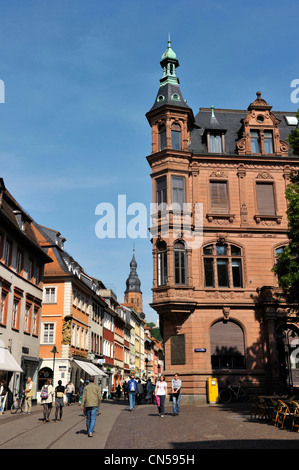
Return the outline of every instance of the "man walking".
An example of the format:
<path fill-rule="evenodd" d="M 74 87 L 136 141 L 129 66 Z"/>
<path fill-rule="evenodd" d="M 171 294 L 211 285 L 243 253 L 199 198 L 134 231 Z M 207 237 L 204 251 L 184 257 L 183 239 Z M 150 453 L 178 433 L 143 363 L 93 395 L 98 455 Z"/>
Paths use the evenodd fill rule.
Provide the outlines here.
<path fill-rule="evenodd" d="M 101 398 L 101 391 L 99 387 L 94 383 L 94 378 L 92 375 L 89 380 L 89 384 L 85 386 L 82 397 L 81 408 L 83 411 L 85 407 L 86 419 L 86 425 L 87 429 L 88 437 L 93 437 L 94 428 L 95 428 L 97 414 L 98 408 L 100 404 Z"/>
<path fill-rule="evenodd" d="M 130 411 L 136 410 L 135 409 L 135 403 L 136 395 L 138 395 L 138 386 L 137 382 L 134 378 L 134 376 L 132 376 L 128 383 L 128 391 L 129 401 Z"/>
<path fill-rule="evenodd" d="M 179 415 L 180 409 L 180 403 L 181 389 L 182 383 L 180 379 L 179 380 L 179 375 L 180 374 L 176 373 L 174 379 L 172 379 L 172 387 L 173 407 L 173 416 Z"/>
<path fill-rule="evenodd" d="M 34 395 L 34 385 L 30 376 L 29 378 L 28 376 L 27 381 L 25 388 L 25 403 L 24 412 L 27 413 L 31 413 L 32 402 L 32 398 Z"/>

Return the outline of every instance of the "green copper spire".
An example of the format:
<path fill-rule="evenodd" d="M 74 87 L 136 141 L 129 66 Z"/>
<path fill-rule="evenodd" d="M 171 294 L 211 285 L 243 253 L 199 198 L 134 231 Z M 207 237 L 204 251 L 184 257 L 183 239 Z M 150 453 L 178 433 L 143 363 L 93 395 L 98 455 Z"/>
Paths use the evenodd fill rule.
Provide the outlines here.
<path fill-rule="evenodd" d="M 160 80 L 161 86 L 162 86 L 168 83 L 173 84 L 179 84 L 179 80 L 176 74 L 176 68 L 180 66 L 176 55 L 171 46 L 170 33 L 168 36 L 168 47 L 165 53 L 162 55 L 160 63 L 163 70 L 163 76 Z"/>

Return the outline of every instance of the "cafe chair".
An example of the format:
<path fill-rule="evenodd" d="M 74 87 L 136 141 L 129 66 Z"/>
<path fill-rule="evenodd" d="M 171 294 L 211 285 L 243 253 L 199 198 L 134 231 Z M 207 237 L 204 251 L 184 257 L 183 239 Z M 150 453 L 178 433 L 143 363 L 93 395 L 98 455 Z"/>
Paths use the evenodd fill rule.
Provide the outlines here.
<path fill-rule="evenodd" d="M 292 401 L 293 410 L 292 423 L 292 431 L 297 430 L 298 433 L 299 431 L 299 403 L 294 401 Z"/>
<path fill-rule="evenodd" d="M 286 422 L 289 419 L 293 416 L 293 414 L 290 410 L 289 405 L 285 402 L 279 399 L 278 401 L 280 404 L 280 409 L 279 407 L 276 425 L 278 427 L 280 426 L 281 429 L 283 429 Z"/>

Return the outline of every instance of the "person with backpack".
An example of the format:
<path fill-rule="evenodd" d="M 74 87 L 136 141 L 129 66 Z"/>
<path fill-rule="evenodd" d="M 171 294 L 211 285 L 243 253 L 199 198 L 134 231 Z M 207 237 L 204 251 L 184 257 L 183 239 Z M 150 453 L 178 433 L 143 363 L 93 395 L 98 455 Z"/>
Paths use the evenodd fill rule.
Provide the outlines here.
<path fill-rule="evenodd" d="M 139 395 L 138 390 L 138 386 L 137 382 L 134 378 L 134 376 L 132 376 L 130 380 L 129 379 L 127 388 L 128 392 L 129 400 L 130 411 L 134 411 L 135 410 L 135 406 L 136 394 L 137 396 Z"/>
<path fill-rule="evenodd" d="M 50 416 L 52 408 L 52 405 L 54 397 L 54 389 L 52 385 L 52 379 L 48 379 L 45 384 L 42 388 L 40 396 L 41 400 L 41 404 L 43 407 L 43 423 L 50 422 Z"/>

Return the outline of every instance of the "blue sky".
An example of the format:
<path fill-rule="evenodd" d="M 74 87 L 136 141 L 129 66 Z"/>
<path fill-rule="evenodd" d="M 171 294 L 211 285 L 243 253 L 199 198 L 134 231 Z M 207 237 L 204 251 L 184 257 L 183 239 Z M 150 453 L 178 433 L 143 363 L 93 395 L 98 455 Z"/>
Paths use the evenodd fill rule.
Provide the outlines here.
<path fill-rule="evenodd" d="M 297 1 L 212 1 L 190 0 L 156 1 L 118 0 L 113 2 L 100 0 L 9 0 L 0 0 L 0 78 L 5 84 L 5 103 L 0 104 L 0 172 L 10 192 L 38 223 L 60 231 L 67 240 L 65 248 L 90 275 L 100 278 L 122 301 L 134 243 L 144 301 L 144 310 L 148 321 L 155 321 L 157 316 L 150 307 L 152 279 L 152 247 L 149 236 L 145 239 L 98 239 L 94 228 L 99 218 L 95 213 L 96 206 L 104 201 L 117 206 L 118 195 L 126 195 L 127 205 L 140 201 L 148 210 L 148 226 L 151 195 L 150 168 L 145 157 L 151 153 L 151 130 L 144 115 L 153 105 L 162 73 L 159 62 L 167 47 L 168 32 L 180 63 L 178 73 L 182 93 L 195 115 L 200 107 L 233 108 L 246 109 L 259 89 L 275 110 L 296 111 L 299 105 L 291 102 L 291 80 L 299 79 L 298 58 L 298 20 L 299 6 Z"/>

